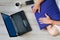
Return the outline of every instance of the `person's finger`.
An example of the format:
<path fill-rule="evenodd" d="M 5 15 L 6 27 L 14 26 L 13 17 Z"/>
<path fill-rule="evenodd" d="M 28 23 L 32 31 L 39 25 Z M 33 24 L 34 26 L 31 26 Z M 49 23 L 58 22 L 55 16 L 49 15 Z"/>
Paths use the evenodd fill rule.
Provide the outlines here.
<path fill-rule="evenodd" d="M 32 12 L 34 12 L 34 8 L 32 8 Z"/>
<path fill-rule="evenodd" d="M 40 24 L 44 24 L 42 23 L 44 22 L 40 21 L 39 20 Z"/>
<path fill-rule="evenodd" d="M 38 8 L 38 12 L 40 13 L 40 8 Z"/>
<path fill-rule="evenodd" d="M 34 14 L 36 11 L 36 9 L 34 8 L 32 10 Z"/>
<path fill-rule="evenodd" d="M 39 18 L 40 21 L 42 18 Z"/>
<path fill-rule="evenodd" d="M 32 9 L 33 12 L 34 8 L 34 6 Z"/>
<path fill-rule="evenodd" d="M 45 20 L 45 18 L 39 18 L 39 20 Z"/>
<path fill-rule="evenodd" d="M 48 19 L 50 17 L 45 13 L 45 15 Z"/>
<path fill-rule="evenodd" d="M 41 22 L 40 19 L 39 22 Z"/>
<path fill-rule="evenodd" d="M 44 24 L 42 22 L 39 24 Z"/>
<path fill-rule="evenodd" d="M 41 20 L 41 18 L 37 19 L 40 20 Z"/>

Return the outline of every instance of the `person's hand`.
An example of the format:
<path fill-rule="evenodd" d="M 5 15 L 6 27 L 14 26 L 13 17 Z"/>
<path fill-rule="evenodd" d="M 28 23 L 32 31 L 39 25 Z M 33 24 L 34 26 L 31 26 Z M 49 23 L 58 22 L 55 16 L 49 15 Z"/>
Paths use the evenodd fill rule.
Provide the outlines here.
<path fill-rule="evenodd" d="M 53 19 L 52 21 L 49 16 L 46 14 L 45 13 L 46 18 L 39 18 L 39 22 L 46 24 L 52 24 L 53 23 Z"/>
<path fill-rule="evenodd" d="M 39 13 L 40 11 L 40 5 L 36 3 L 32 9 L 33 13 L 34 13 L 38 10 Z"/>

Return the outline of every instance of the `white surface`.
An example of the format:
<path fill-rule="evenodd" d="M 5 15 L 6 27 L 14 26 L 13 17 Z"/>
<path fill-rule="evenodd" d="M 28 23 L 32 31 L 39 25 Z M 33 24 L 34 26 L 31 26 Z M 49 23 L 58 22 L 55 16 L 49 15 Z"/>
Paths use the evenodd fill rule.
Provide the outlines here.
<path fill-rule="evenodd" d="M 58 5 L 60 11 L 60 0 L 56 0 L 57 5 Z"/>
<path fill-rule="evenodd" d="M 9 6 L 0 6 L 0 12 L 2 12 L 5 13 L 9 15 L 13 14 L 14 13 L 21 10 L 24 10 L 28 19 L 33 30 L 30 32 L 23 35 L 22 36 L 14 37 L 14 38 L 11 38 L 9 37 L 6 28 L 2 19 L 1 15 L 0 15 L 0 40 L 60 40 L 60 35 L 56 37 L 53 37 L 51 35 L 49 35 L 49 33 L 47 31 L 42 31 L 39 28 L 38 24 L 37 24 L 34 14 L 32 13 L 31 6 L 28 6 L 27 7 L 25 6 L 26 7 L 18 8 L 14 6 L 15 0 L 13 0 L 13 2 L 11 3 L 12 5 Z M 7 0 L 6 1 L 3 0 L 0 0 L 0 3 L 2 1 L 3 2 L 3 1 L 5 2 L 8 2 Z M 19 0 L 20 2 L 21 0 Z M 18 1 L 18 0 L 17 0 Z M 10 2 L 10 1 L 9 1 Z M 13 3 L 13 4 L 12 3 Z"/>

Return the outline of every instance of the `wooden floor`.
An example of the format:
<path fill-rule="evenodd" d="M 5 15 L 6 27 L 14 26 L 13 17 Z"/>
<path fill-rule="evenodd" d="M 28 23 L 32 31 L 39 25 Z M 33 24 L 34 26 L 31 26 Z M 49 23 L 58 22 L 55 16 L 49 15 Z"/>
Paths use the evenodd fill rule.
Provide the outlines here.
<path fill-rule="evenodd" d="M 7 14 L 10 15 L 21 10 L 24 10 L 28 19 L 30 24 L 32 28 L 32 31 L 21 36 L 16 37 L 12 38 L 10 38 L 6 29 L 6 27 L 0 14 L 0 39 L 1 40 L 60 40 L 60 35 L 56 37 L 54 37 L 50 35 L 49 34 L 47 31 L 40 30 L 34 15 L 32 12 L 31 7 L 33 5 L 23 7 L 21 8 L 17 7 L 16 8 L 14 4 L 16 0 L 11 2 L 11 5 L 10 3 L 6 4 L 6 6 L 4 6 L 4 3 L 3 5 L 4 1 L 6 3 L 4 0 L 0 0 L 0 1 L 2 5 L 0 7 L 0 13 L 2 12 Z M 5 0 L 9 2 L 12 0 L 8 1 L 10 0 Z M 20 0 L 20 1 L 21 1 L 22 0 Z M 9 4 L 9 5 L 8 6 L 8 4 Z M 3 2 L 3 3 L 2 3 L 2 2 Z"/>

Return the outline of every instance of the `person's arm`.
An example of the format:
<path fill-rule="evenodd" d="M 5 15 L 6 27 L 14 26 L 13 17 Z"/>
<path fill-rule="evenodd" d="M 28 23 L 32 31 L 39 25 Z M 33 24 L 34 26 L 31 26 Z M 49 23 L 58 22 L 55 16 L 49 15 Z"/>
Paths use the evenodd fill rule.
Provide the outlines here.
<path fill-rule="evenodd" d="M 39 21 L 45 24 L 49 24 L 56 25 L 60 26 L 60 21 L 51 20 L 49 16 L 46 14 L 45 13 L 46 18 L 40 18 Z"/>
<path fill-rule="evenodd" d="M 53 25 L 60 25 L 60 21 L 55 21 L 50 19 L 50 17 L 46 14 L 45 13 L 46 18 L 39 18 L 39 22 L 46 24 L 52 24 L 50 25 L 49 25 L 46 27 L 49 33 L 53 36 L 55 36 L 59 34 L 59 33 L 58 29 Z"/>
<path fill-rule="evenodd" d="M 36 4 L 35 2 L 33 9 L 32 7 L 33 14 L 34 13 L 38 10 L 39 13 L 40 11 L 40 4 L 45 0 L 37 0 Z"/>
<path fill-rule="evenodd" d="M 55 25 L 56 25 L 60 26 L 60 21 L 56 21 L 52 20 L 52 24 Z"/>
<path fill-rule="evenodd" d="M 44 0 L 37 0 L 36 4 L 40 5 Z"/>

